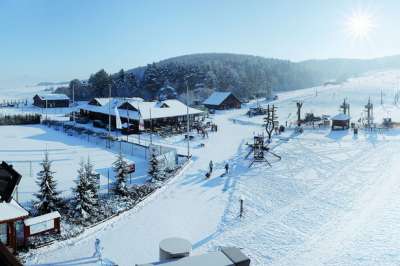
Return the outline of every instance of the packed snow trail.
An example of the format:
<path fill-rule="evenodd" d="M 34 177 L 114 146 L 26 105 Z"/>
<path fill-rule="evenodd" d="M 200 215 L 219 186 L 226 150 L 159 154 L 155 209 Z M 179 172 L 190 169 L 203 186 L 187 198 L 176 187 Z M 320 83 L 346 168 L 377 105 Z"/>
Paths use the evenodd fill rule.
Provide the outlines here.
<path fill-rule="evenodd" d="M 141 208 L 136 208 L 123 214 L 118 218 L 85 232 L 83 236 L 42 249 L 27 263 L 53 263 L 82 257 L 93 252 L 93 244 L 96 238 L 100 239 L 104 248 L 104 256 L 111 259 L 120 265 L 130 265 L 137 263 L 152 261 L 158 259 L 158 244 L 164 237 L 179 236 L 189 239 L 193 243 L 198 245 L 204 240 L 204 236 L 213 235 L 217 230 L 229 198 L 229 192 L 234 184 L 234 180 L 240 173 L 233 174 L 240 155 L 238 151 L 242 146 L 244 136 L 251 136 L 260 127 L 245 127 L 228 121 L 230 116 L 234 113 L 228 113 L 215 116 L 215 123 L 219 125 L 218 132 L 209 134 L 209 139 L 205 141 L 205 148 L 193 150 L 193 162 L 183 175 L 179 176 L 171 182 L 159 193 L 149 201 L 145 202 Z M 214 177 L 205 180 L 205 175 L 210 160 L 214 161 Z M 225 161 L 231 162 L 231 173 L 222 178 L 218 176 L 224 171 Z"/>
<path fill-rule="evenodd" d="M 400 213 L 392 202 L 399 202 L 400 182 L 396 176 L 398 155 L 392 156 L 400 147 L 399 139 L 384 140 L 384 136 L 379 136 L 376 143 L 371 143 L 368 136 L 356 141 L 358 148 L 355 154 L 351 149 L 353 140 L 340 140 L 341 149 L 330 155 L 318 156 L 318 143 L 311 141 L 305 141 L 311 147 L 304 150 L 303 159 L 299 156 L 300 164 L 311 169 L 324 172 L 324 183 L 314 179 L 312 173 L 308 176 L 303 173 L 299 176 L 297 168 L 286 165 L 282 175 L 278 165 L 274 168 L 274 176 L 268 177 L 268 169 L 265 175 L 256 170 L 243 176 L 237 186 L 237 193 L 245 193 L 245 217 L 239 220 L 236 216 L 238 209 L 236 203 L 231 206 L 230 222 L 221 228 L 225 232 L 202 248 L 209 249 L 221 245 L 229 245 L 242 246 L 247 254 L 251 256 L 255 265 L 321 265 L 330 264 L 343 265 L 374 264 L 378 263 L 390 265 L 395 264 L 399 257 L 393 251 L 400 246 L 390 234 L 397 235 L 399 230 L 392 231 L 379 225 L 382 216 L 387 218 L 385 225 L 392 229 L 400 220 Z M 332 162 L 331 167 L 325 169 L 323 161 Z M 368 249 L 359 250 L 361 246 Z M 235 203 L 238 199 L 231 201 Z M 285 153 L 284 158 L 288 159 Z"/>

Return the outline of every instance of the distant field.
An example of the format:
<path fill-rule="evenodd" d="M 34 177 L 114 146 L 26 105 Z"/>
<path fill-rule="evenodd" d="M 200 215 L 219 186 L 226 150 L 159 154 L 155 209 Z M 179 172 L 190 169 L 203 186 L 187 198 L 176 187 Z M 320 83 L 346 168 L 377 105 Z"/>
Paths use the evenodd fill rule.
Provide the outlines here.
<path fill-rule="evenodd" d="M 17 171 L 23 175 L 18 191 L 19 200 L 24 203 L 32 199 L 34 194 L 37 190 L 37 186 L 35 182 L 37 172 L 40 171 L 40 166 L 45 150 L 49 151 L 49 156 L 52 161 L 52 170 L 56 172 L 55 176 L 58 183 L 58 189 L 62 191 L 64 195 L 69 195 L 71 188 L 75 185 L 74 181 L 77 175 L 77 171 L 81 159 L 85 159 L 89 156 L 94 165 L 96 171 L 101 174 L 101 183 L 102 189 L 107 189 L 107 173 L 110 168 L 111 183 L 113 178 L 112 170 L 110 167 L 116 156 L 116 151 L 112 151 L 105 148 L 104 145 L 98 145 L 73 136 L 69 136 L 61 132 L 42 126 L 2 126 L 0 132 L 0 159 L 12 163 Z M 128 156 L 129 161 L 135 161 L 138 166 L 137 170 L 132 179 L 132 183 L 142 183 L 146 177 L 147 165 L 142 152 L 136 156 Z"/>

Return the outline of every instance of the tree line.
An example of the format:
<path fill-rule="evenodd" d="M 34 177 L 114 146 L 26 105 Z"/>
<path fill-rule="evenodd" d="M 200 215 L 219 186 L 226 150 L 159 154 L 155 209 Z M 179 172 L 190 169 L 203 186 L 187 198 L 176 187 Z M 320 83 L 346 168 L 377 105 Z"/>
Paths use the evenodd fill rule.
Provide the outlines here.
<path fill-rule="evenodd" d="M 204 92 L 201 96 L 204 97 L 214 90 L 231 91 L 243 99 L 248 99 L 257 96 L 267 96 L 274 92 L 284 91 L 305 88 L 320 85 L 328 81 L 334 80 L 338 83 L 343 82 L 350 77 L 358 75 L 368 71 L 396 68 L 400 67 L 400 56 L 395 56 L 372 59 L 338 59 L 310 60 L 298 62 L 247 55 L 216 53 L 207 54 L 191 54 L 168 59 L 142 67 L 131 69 L 126 71 L 122 70 L 114 74 L 110 74 L 102 69 L 91 75 L 87 81 L 81 81 L 77 79 L 72 80 L 68 86 L 58 88 L 57 92 L 64 93 L 71 97 L 73 87 L 75 91 L 76 100 L 86 100 L 93 97 L 108 97 L 110 85 L 112 89 L 112 96 L 129 97 L 141 97 L 147 99 L 156 99 L 161 88 L 167 85 L 174 87 L 178 95 L 185 94 L 187 81 L 190 90 Z"/>
<path fill-rule="evenodd" d="M 72 80 L 68 86 L 58 88 L 57 92 L 66 94 L 71 97 L 73 88 L 76 100 L 85 100 L 95 97 L 108 97 L 111 85 L 111 96 L 126 97 L 141 97 L 147 99 L 156 99 L 161 88 L 168 85 L 174 87 L 178 95 L 185 94 L 187 84 L 191 91 L 212 90 L 230 91 L 242 98 L 251 98 L 257 96 L 268 96 L 274 91 L 282 91 L 309 87 L 317 84 L 319 80 L 312 76 L 312 72 L 297 64 L 286 60 L 270 59 L 255 56 L 226 54 L 200 54 L 198 55 L 191 55 L 174 58 L 150 64 L 145 67 L 133 69 L 126 71 L 122 69 L 116 74 L 109 74 L 103 69 L 91 75 L 87 81 L 81 81 L 77 79 Z"/>

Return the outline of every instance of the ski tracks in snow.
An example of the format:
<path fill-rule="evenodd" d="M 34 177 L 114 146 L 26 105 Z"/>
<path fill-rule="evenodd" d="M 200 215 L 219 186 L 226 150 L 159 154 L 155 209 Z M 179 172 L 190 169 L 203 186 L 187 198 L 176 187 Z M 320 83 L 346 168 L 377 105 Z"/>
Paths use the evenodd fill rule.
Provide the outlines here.
<path fill-rule="evenodd" d="M 245 175 L 240 180 L 239 188 L 230 199 L 225 215 L 221 222 L 219 235 L 207 244 L 209 249 L 219 245 L 234 245 L 244 247 L 255 263 L 264 265 L 277 262 L 277 265 L 289 265 L 298 264 L 296 260 L 289 262 L 290 258 L 306 251 L 301 249 L 308 246 L 315 240 L 327 234 L 323 228 L 338 224 L 344 215 L 352 210 L 354 202 L 363 190 L 371 186 L 371 180 L 362 177 L 373 170 L 371 159 L 378 150 L 367 143 L 363 143 L 363 147 L 356 152 L 348 151 L 348 147 L 333 148 L 332 152 L 342 152 L 342 157 L 333 159 L 323 150 L 309 148 L 309 142 L 305 148 L 303 140 L 294 140 L 287 148 L 278 150 L 289 161 L 284 169 L 279 169 L 278 164 L 271 169 L 259 168 Z M 319 180 L 297 180 L 296 172 L 304 171 L 307 166 L 315 169 L 316 177 L 325 177 Z M 237 218 L 238 210 L 238 198 L 240 193 L 245 194 L 245 216 L 242 220 Z M 273 190 L 265 189 L 269 181 L 273 183 L 276 178 L 287 180 L 279 184 L 277 194 Z M 379 147 L 379 151 L 384 152 L 389 144 L 383 143 Z M 291 155 L 291 149 L 303 153 Z M 275 193 L 270 196 L 278 199 L 271 199 L 267 193 L 271 191 Z M 311 188 L 306 184 L 301 183 L 305 181 L 312 184 Z M 292 173 L 285 176 L 284 172 Z M 287 194 L 287 199 L 281 194 Z M 310 163 L 305 166 L 305 162 Z M 257 189 L 258 184 L 261 188 Z"/>

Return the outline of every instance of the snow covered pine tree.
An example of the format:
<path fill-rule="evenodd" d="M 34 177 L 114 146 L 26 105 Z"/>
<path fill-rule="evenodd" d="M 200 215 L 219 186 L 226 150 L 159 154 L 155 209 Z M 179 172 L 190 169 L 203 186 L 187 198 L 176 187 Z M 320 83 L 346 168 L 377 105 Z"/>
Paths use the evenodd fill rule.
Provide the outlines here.
<path fill-rule="evenodd" d="M 149 174 L 151 178 L 151 182 L 162 181 L 165 179 L 165 173 L 161 168 L 160 163 L 155 152 L 154 151 L 151 155 L 151 157 L 149 163 L 149 169 L 148 174 Z"/>
<path fill-rule="evenodd" d="M 93 171 L 93 165 L 91 162 L 89 156 L 84 167 L 85 169 L 85 173 L 90 183 L 90 188 L 94 195 L 94 197 L 97 201 L 98 198 L 98 196 L 99 178 L 98 180 L 99 175 Z"/>
<path fill-rule="evenodd" d="M 113 164 L 113 169 L 115 173 L 115 180 L 116 178 L 114 190 L 117 195 L 123 196 L 127 196 L 129 193 L 128 189 L 126 185 L 126 178 L 128 174 L 128 165 L 124 158 L 123 157 L 122 153 L 120 152 L 117 157 L 117 159 Z"/>
<path fill-rule="evenodd" d="M 59 193 L 56 189 L 56 182 L 54 179 L 54 172 L 51 171 L 51 162 L 48 157 L 47 151 L 43 160 L 41 163 L 42 169 L 37 175 L 38 177 L 36 182 L 39 187 L 39 192 L 35 194 L 36 200 L 32 203 L 38 215 L 49 213 L 56 210 L 61 207 L 62 201 L 60 197 L 59 198 Z"/>
<path fill-rule="evenodd" d="M 97 209 L 98 202 L 96 193 L 93 190 L 93 186 L 90 173 L 92 172 L 88 171 L 92 166 L 88 158 L 88 162 L 85 164 L 83 160 L 81 161 L 80 166 L 78 170 L 78 178 L 76 181 L 77 186 L 74 188 L 75 200 L 74 216 L 76 220 L 80 223 L 84 223 L 95 216 Z"/>

